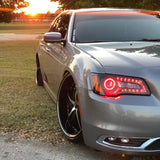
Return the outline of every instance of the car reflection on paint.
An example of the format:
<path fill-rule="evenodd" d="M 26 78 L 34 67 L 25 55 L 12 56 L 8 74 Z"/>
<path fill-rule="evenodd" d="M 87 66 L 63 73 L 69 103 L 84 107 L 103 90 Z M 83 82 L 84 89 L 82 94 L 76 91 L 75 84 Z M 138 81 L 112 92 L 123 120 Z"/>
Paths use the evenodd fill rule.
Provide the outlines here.
<path fill-rule="evenodd" d="M 67 139 L 74 141 L 78 141 L 83 138 L 86 144 L 99 150 L 121 152 L 130 154 L 137 153 L 156 153 L 160 152 L 160 130 L 159 126 L 160 120 L 160 61 L 159 57 L 160 47 L 160 21 L 159 17 L 160 13 L 157 11 L 135 10 L 127 9 L 104 9 L 89 9 L 64 11 L 54 19 L 49 30 L 40 42 L 36 57 L 37 66 L 36 79 L 37 85 L 44 85 L 52 98 L 56 102 L 58 119 L 61 129 Z"/>

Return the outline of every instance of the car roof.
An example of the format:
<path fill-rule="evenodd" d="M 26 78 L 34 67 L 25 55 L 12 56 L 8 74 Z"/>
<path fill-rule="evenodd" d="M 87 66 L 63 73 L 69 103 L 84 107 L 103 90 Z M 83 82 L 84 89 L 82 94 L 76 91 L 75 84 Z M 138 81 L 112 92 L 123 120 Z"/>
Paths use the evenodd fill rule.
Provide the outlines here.
<path fill-rule="evenodd" d="M 89 12 L 102 11 L 128 11 L 133 9 L 127 9 L 113 8 L 87 8 L 85 9 L 78 9 L 73 11 L 78 12 Z"/>
<path fill-rule="evenodd" d="M 127 15 L 127 11 L 129 14 L 129 12 L 140 13 L 144 13 L 154 15 L 160 15 L 160 11 L 147 10 L 141 9 L 131 9 L 117 8 L 85 8 L 87 9 L 83 9 L 69 10 L 73 12 L 73 13 L 77 13 L 90 12 L 113 12 L 111 13 L 117 12 L 115 13 L 125 12 Z"/>

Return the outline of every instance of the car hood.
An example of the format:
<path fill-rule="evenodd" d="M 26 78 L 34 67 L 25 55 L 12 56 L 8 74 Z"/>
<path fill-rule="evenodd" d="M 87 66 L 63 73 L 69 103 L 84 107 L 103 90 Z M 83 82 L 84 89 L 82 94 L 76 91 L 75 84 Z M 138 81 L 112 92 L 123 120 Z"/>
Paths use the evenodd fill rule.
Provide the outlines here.
<path fill-rule="evenodd" d="M 104 67 L 112 67 L 116 66 L 121 67 L 132 67 L 136 68 L 160 66 L 160 43 L 156 42 L 109 42 L 105 43 L 98 43 L 76 44 L 76 46 L 94 58 Z"/>

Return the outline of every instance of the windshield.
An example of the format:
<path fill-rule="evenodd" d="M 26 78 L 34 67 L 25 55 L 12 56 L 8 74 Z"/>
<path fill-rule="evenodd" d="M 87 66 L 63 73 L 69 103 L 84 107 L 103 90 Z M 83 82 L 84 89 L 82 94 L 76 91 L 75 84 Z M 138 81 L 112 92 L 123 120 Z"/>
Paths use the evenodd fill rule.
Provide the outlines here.
<path fill-rule="evenodd" d="M 75 17 L 75 21 L 73 33 L 72 41 L 76 43 L 85 43 L 104 42 L 108 42 L 135 41 L 156 40 L 160 40 L 160 16 L 158 15 L 137 13 L 133 12 L 133 14 L 127 14 L 129 13 L 122 14 L 116 13 L 118 14 L 109 14 L 106 12 L 96 12 L 92 13 L 86 12 L 87 13 L 83 12 L 84 13 L 77 13 Z"/>

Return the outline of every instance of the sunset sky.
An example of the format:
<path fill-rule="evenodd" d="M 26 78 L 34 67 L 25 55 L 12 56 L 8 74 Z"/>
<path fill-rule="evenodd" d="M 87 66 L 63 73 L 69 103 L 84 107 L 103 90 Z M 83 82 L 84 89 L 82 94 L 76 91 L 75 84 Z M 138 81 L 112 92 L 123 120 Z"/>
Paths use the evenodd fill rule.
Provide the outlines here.
<path fill-rule="evenodd" d="M 47 13 L 49 10 L 52 14 L 53 13 L 59 8 L 57 8 L 58 6 L 58 2 L 50 2 L 50 0 L 25 0 L 31 4 L 26 8 L 20 9 L 19 12 L 23 11 L 26 13 L 24 14 L 29 14 L 34 15 L 38 13 Z"/>

